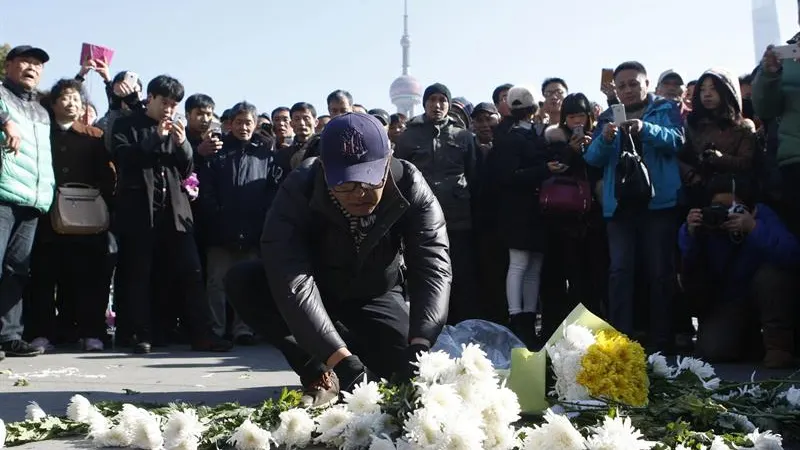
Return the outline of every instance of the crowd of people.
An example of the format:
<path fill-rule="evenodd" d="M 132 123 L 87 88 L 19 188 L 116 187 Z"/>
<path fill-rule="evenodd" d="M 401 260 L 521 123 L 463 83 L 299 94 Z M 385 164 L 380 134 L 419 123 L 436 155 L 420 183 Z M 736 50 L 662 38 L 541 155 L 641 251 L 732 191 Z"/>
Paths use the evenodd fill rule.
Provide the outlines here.
<path fill-rule="evenodd" d="M 798 351 L 797 267 L 800 262 L 800 61 L 779 59 L 770 48 L 752 73 L 738 77 L 723 69 L 709 69 L 691 81 L 671 69 L 653 80 L 642 63 L 622 62 L 603 79 L 604 105 L 592 101 L 560 78 L 547 78 L 539 88 L 505 84 L 491 92 L 492 101 L 473 104 L 437 82 L 424 89 L 422 115 L 408 117 L 358 105 L 345 89 L 327 96 L 327 116 L 305 101 L 263 112 L 245 101 L 224 109 L 205 93 L 186 95 L 182 83 L 164 74 L 145 83 L 131 70 L 112 75 L 104 60 L 88 60 L 77 75 L 40 90 L 39 81 L 50 56 L 40 48 L 22 45 L 8 52 L 0 95 L 2 170 L 0 174 L 0 348 L 5 356 L 36 356 L 55 346 L 80 344 L 85 351 L 102 351 L 108 344 L 106 317 L 112 288 L 117 343 L 139 354 L 172 343 L 189 343 L 195 351 L 223 351 L 264 340 L 279 348 L 302 380 L 309 406 L 322 404 L 363 376 L 408 375 L 415 354 L 428 350 L 444 326 L 475 318 L 507 325 L 529 348 L 538 349 L 579 302 L 654 352 L 695 353 L 711 361 L 761 359 L 766 367 L 790 367 Z M 94 72 L 104 80 L 110 109 L 99 119 L 81 84 Z"/>

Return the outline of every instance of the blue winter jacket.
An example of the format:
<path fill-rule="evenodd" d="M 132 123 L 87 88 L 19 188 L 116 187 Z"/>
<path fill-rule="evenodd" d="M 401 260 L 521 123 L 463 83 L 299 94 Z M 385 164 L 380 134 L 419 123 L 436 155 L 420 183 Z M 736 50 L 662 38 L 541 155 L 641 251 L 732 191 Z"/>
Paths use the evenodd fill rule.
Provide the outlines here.
<path fill-rule="evenodd" d="M 709 233 L 702 235 L 697 234 L 693 237 L 689 235 L 686 222 L 679 229 L 678 243 L 684 262 L 687 266 L 698 265 L 704 266 L 717 279 L 725 279 L 723 298 L 735 298 L 740 294 L 748 291 L 752 279 L 760 267 L 767 264 L 779 267 L 790 267 L 800 263 L 800 244 L 795 236 L 789 231 L 775 212 L 765 204 L 757 204 L 755 217 L 756 225 L 753 231 L 747 235 L 740 244 L 734 243 L 728 233 Z M 735 262 L 728 262 L 733 257 Z"/>
<path fill-rule="evenodd" d="M 643 128 L 639 134 L 643 149 L 637 149 L 642 154 L 655 190 L 655 195 L 649 204 L 649 209 L 658 210 L 673 207 L 677 204 L 678 192 L 681 186 L 677 154 L 684 141 L 684 135 L 679 108 L 675 103 L 651 94 L 648 98 L 648 104 L 642 118 Z M 610 108 L 600 115 L 593 140 L 584 156 L 587 163 L 604 170 L 603 179 L 603 213 L 606 218 L 612 218 L 617 208 L 617 201 L 615 195 L 616 168 L 621 148 L 621 132 L 610 145 L 602 139 L 602 130 L 606 124 L 613 121 L 613 114 Z"/>

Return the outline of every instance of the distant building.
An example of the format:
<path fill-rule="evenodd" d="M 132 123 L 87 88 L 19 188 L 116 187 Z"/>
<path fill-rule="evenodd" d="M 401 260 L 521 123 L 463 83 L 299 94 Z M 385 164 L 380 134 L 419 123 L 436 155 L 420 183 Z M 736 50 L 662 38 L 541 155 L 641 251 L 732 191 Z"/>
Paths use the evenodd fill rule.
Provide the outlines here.
<path fill-rule="evenodd" d="M 763 55 L 764 51 L 768 45 L 775 45 L 781 43 L 781 37 L 776 0 L 752 0 L 752 13 L 753 33 L 755 57 L 756 65 L 760 62 Z"/>
<path fill-rule="evenodd" d="M 410 37 L 408 33 L 408 0 L 404 0 L 404 33 L 401 39 L 402 55 L 402 75 L 393 81 L 390 87 L 390 95 L 391 101 L 396 107 L 398 113 L 402 113 L 408 117 L 413 117 L 415 106 L 421 104 L 422 94 L 423 90 L 421 85 L 413 76 L 409 75 L 408 70 L 410 66 Z"/>

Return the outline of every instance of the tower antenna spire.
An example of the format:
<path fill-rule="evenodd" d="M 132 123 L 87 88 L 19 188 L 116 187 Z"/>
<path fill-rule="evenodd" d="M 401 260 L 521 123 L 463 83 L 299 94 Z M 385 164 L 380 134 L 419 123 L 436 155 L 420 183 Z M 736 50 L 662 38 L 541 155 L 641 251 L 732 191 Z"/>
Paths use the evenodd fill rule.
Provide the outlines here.
<path fill-rule="evenodd" d="M 410 38 L 408 30 L 408 0 L 404 0 L 404 11 L 403 22 L 404 30 L 403 35 L 401 39 L 402 53 L 402 74 L 407 76 L 410 65 Z"/>

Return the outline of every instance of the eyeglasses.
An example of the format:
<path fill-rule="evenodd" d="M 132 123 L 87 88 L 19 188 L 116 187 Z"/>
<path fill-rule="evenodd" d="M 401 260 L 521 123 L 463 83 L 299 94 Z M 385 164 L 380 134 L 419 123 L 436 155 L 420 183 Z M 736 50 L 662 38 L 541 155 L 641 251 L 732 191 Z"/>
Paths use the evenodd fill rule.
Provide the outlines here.
<path fill-rule="evenodd" d="M 558 89 L 560 90 L 549 90 L 544 92 L 545 97 L 550 97 L 555 96 L 562 97 L 567 93 L 563 90 Z"/>
<path fill-rule="evenodd" d="M 350 193 L 355 192 L 357 188 L 361 188 L 365 192 L 367 192 L 383 188 L 386 185 L 388 172 L 388 164 L 387 166 L 382 181 L 378 184 L 372 184 L 360 182 L 346 182 L 330 188 L 332 191 L 338 193 Z"/>

